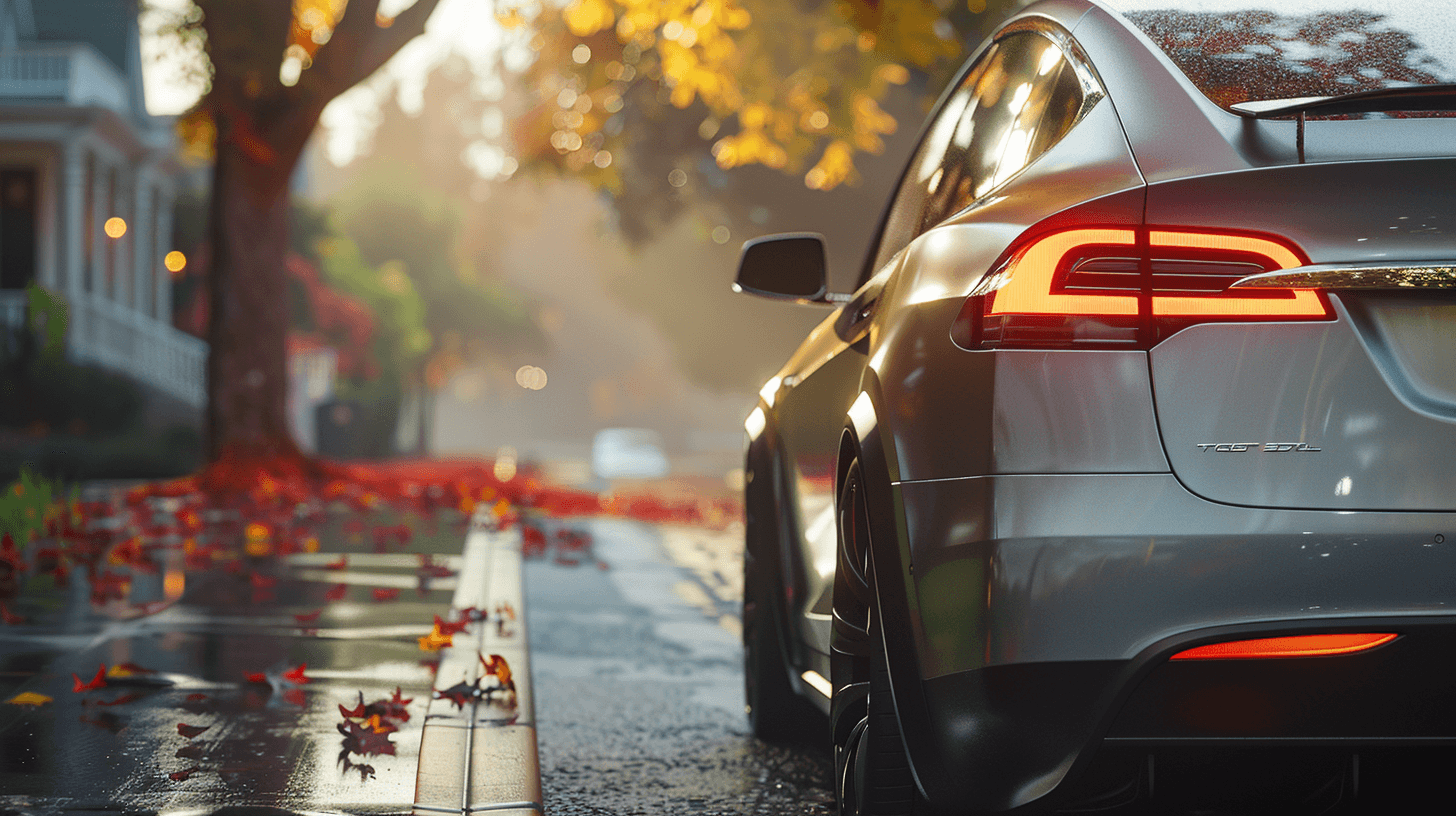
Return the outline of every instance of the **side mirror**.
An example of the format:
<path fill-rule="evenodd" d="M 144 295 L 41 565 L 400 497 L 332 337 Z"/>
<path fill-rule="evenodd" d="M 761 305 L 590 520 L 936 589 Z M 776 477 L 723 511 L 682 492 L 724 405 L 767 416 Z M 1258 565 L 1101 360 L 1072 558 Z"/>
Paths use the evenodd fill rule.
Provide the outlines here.
<path fill-rule="evenodd" d="M 814 233 L 794 233 L 768 236 L 746 242 L 743 247 L 733 291 L 800 303 L 827 303 L 827 271 L 825 244 L 822 236 Z"/>

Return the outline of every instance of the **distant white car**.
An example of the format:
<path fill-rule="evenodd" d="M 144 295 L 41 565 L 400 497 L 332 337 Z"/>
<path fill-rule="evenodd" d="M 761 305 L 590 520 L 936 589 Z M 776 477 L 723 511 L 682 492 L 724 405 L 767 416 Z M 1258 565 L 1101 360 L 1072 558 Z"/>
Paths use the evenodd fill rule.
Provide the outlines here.
<path fill-rule="evenodd" d="M 636 478 L 641 479 L 661 478 L 669 473 L 669 464 L 663 449 L 662 436 L 654 430 L 642 428 L 611 428 L 599 431 L 594 440 L 592 452 L 592 471 L 595 476 L 604 479 Z"/>

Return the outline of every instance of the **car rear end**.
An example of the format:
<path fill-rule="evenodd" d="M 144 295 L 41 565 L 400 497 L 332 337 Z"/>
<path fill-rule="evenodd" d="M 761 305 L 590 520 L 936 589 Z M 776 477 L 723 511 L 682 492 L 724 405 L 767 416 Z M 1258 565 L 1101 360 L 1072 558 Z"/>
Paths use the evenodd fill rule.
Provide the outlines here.
<path fill-rule="evenodd" d="M 1099 67 L 1147 186 L 1138 224 L 1055 218 L 1023 234 L 963 303 L 951 336 L 967 352 L 958 374 L 994 384 L 985 416 L 965 416 L 994 440 L 976 475 L 953 479 L 949 460 L 902 449 L 897 501 L 906 509 L 925 706 L 945 717 L 937 733 L 947 766 L 994 768 L 1007 780 L 993 796 L 963 790 L 980 808 L 1008 808 L 1039 801 L 1106 807 L 1141 800 L 1234 804 L 1289 812 L 1398 792 L 1446 760 L 1456 742 L 1456 701 L 1448 678 L 1456 665 L 1456 258 L 1456 121 L 1448 117 L 1261 121 L 1227 111 L 1235 81 L 1264 81 L 1246 93 L 1289 92 L 1302 67 L 1325 71 L 1341 43 L 1404 47 L 1397 60 L 1362 66 L 1360 47 L 1343 48 L 1359 81 L 1413 81 L 1405 69 L 1450 82 L 1423 43 L 1422 21 L 1348 13 L 1300 16 L 1127 11 L 1127 19 L 1094 8 L 1074 32 Z M 1225 34 L 1221 53 L 1181 54 L 1209 32 Z M 1259 63 L 1271 37 L 1285 59 Z M 966 585 L 982 587 L 985 595 L 966 602 Z M 1147 54 L 1110 65 L 1105 56 Z"/>

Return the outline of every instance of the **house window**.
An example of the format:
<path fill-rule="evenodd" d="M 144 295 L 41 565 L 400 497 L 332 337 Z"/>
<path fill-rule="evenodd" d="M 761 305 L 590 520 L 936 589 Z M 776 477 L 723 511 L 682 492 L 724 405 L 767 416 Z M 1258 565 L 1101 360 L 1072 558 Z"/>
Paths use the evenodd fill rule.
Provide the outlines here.
<path fill-rule="evenodd" d="M 23 289 L 35 280 L 36 273 L 36 196 L 37 174 L 33 168 L 7 168 L 0 171 L 0 289 Z"/>

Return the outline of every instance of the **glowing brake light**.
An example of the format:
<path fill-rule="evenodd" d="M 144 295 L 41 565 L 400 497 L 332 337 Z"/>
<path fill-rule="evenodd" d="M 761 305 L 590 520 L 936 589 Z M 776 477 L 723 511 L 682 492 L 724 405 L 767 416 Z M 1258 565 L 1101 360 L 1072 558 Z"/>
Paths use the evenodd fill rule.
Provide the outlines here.
<path fill-rule="evenodd" d="M 1284 319 L 1327 319 L 1330 315 L 1328 308 L 1315 289 L 1275 290 L 1280 293 L 1291 293 L 1293 297 L 1272 297 L 1250 290 L 1190 296 L 1178 296 L 1154 293 L 1152 299 L 1153 316 L 1181 316 Z M 1178 250 L 1241 254 L 1267 259 L 1266 271 L 1304 266 L 1308 262 L 1288 246 L 1268 238 L 1238 234 L 1231 235 L 1199 232 L 1153 230 L 1150 234 L 1151 247 Z"/>
<path fill-rule="evenodd" d="M 1178 330 L 1198 322 L 1320 320 L 1333 318 L 1324 295 L 1316 289 L 1230 288 L 1237 280 L 1259 273 L 1308 265 L 1308 260 L 1296 246 L 1279 236 L 1184 228 L 1080 227 L 1043 233 L 1013 249 L 1005 263 L 975 287 L 953 329 L 954 340 L 965 348 L 1147 347 Z"/>
<path fill-rule="evenodd" d="M 1392 633 L 1342 633 L 1275 637 L 1208 644 L 1179 652 L 1171 656 L 1171 660 L 1283 658 L 1340 655 L 1369 650 L 1395 640 L 1400 635 Z"/>
<path fill-rule="evenodd" d="M 1016 255 L 1004 271 L 1004 285 L 988 295 L 987 314 L 1051 314 L 1138 315 L 1138 294 L 1095 294 L 1071 293 L 1058 286 L 1058 274 L 1065 276 L 1063 268 L 1074 251 L 1095 247 L 1115 248 L 1135 246 L 1135 232 L 1130 229 L 1075 229 L 1051 234 L 1032 243 Z"/>

